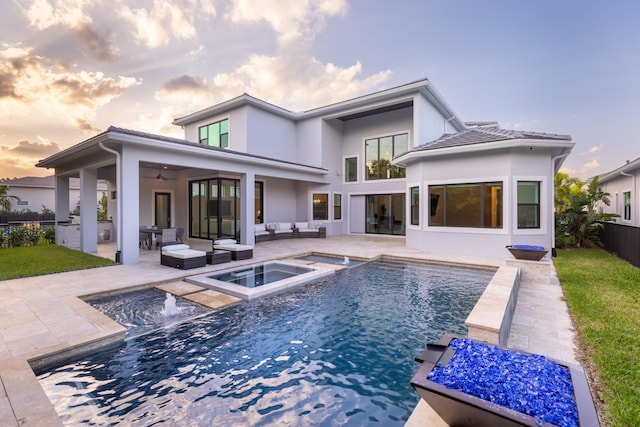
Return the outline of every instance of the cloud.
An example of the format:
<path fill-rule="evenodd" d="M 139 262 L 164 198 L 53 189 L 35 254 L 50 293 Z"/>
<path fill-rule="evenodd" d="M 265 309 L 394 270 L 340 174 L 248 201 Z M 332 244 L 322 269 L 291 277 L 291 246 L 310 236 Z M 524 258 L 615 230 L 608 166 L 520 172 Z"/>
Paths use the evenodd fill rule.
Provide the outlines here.
<path fill-rule="evenodd" d="M 101 72 L 76 71 L 46 58 L 34 54 L 32 49 L 19 46 L 12 46 L 0 51 L 0 97 L 3 101 L 0 105 L 0 119 L 5 120 L 24 117 L 37 117 L 42 121 L 47 117 L 54 118 L 58 124 L 65 120 L 82 130 L 91 129 L 87 124 L 93 120 L 97 109 L 107 104 L 120 95 L 128 88 L 141 83 L 133 77 L 107 77 Z"/>
<path fill-rule="evenodd" d="M 290 2 L 284 2 L 280 0 L 233 0 L 229 11 L 226 16 L 231 22 L 238 23 L 244 22 L 253 23 L 264 21 L 268 23 L 276 33 L 279 46 L 282 48 L 291 44 L 308 44 L 324 24 L 326 17 L 346 14 L 348 8 L 346 0 L 298 0 Z"/>
<path fill-rule="evenodd" d="M 587 151 L 586 153 L 581 153 L 581 155 L 588 155 L 596 153 L 602 151 L 603 147 L 604 147 L 603 144 L 601 144 L 599 145 L 590 147 Z"/>
<path fill-rule="evenodd" d="M 323 64 L 313 57 L 306 55 L 288 55 L 276 56 L 252 55 L 247 62 L 229 73 L 219 73 L 213 79 L 211 89 L 217 101 L 225 100 L 239 95 L 245 92 L 271 103 L 295 110 L 303 110 L 340 101 L 381 88 L 391 75 L 390 69 L 359 80 L 362 69 L 360 62 L 348 67 L 340 67 L 331 63 Z"/>
<path fill-rule="evenodd" d="M 167 92 L 182 91 L 195 91 L 206 90 L 207 86 L 207 81 L 204 79 L 199 77 L 186 75 L 183 75 L 178 77 L 173 78 L 163 84 L 162 90 Z"/>
<path fill-rule="evenodd" d="M 582 169 L 585 171 L 590 171 L 599 167 L 600 167 L 600 162 L 597 160 L 599 159 L 594 159 L 590 161 L 584 164 L 583 163 Z"/>
<path fill-rule="evenodd" d="M 39 136 L 37 142 L 32 142 L 25 140 L 19 142 L 13 146 L 8 146 L 0 145 L 0 154 L 2 169 L 2 174 L 0 178 L 4 178 L 39 175 L 48 175 L 50 172 L 33 168 L 37 161 L 60 151 L 61 147 L 58 143 L 50 141 Z"/>
<path fill-rule="evenodd" d="M 115 61 L 118 57 L 118 51 L 112 44 L 110 38 L 100 33 L 95 27 L 94 21 L 86 9 L 95 2 L 83 0 L 32 0 L 29 6 L 23 12 L 31 25 L 41 31 L 57 26 L 62 26 L 71 32 L 82 44 L 84 54 L 100 61 Z"/>
<path fill-rule="evenodd" d="M 46 157 L 58 152 L 61 148 L 59 144 L 48 140 L 39 136 L 39 142 L 30 142 L 26 140 L 21 141 L 16 145 L 12 147 L 0 146 L 0 152 L 5 156 L 14 157 L 12 156 L 21 157 L 27 157 L 33 159 L 38 159 Z"/>
<path fill-rule="evenodd" d="M 100 61 L 111 62 L 116 60 L 119 55 L 118 51 L 111 43 L 109 39 L 96 31 L 88 25 L 82 25 L 71 29 L 81 41 L 85 49 L 85 54 L 94 58 Z"/>
<path fill-rule="evenodd" d="M 191 20 L 204 19 L 216 15 L 216 10 L 211 0 L 192 0 L 184 2 L 179 5 L 163 0 L 153 0 L 153 8 L 131 8 L 128 4 L 122 3 L 118 10 L 119 16 L 134 27 L 133 37 L 151 48 L 156 48 L 168 45 L 172 37 L 183 39 L 191 39 L 196 37 L 196 28 Z"/>

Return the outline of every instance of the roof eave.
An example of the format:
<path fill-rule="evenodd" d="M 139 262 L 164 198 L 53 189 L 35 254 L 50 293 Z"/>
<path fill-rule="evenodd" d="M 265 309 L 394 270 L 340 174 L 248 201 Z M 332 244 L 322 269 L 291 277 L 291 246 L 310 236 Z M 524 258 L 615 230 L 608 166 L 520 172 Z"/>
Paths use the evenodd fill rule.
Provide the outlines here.
<path fill-rule="evenodd" d="M 428 158 L 449 155 L 455 155 L 503 149 L 517 148 L 529 146 L 533 147 L 555 149 L 559 149 L 555 155 L 561 155 L 570 153 L 575 143 L 567 140 L 553 140 L 510 139 L 505 140 L 449 147 L 445 147 L 432 149 L 426 149 L 407 152 L 393 159 L 392 164 L 402 166 L 406 166 L 422 158 Z"/>
<path fill-rule="evenodd" d="M 640 158 L 636 158 L 636 159 L 625 164 L 611 171 L 598 175 L 599 182 L 602 183 L 613 179 L 618 177 L 624 173 L 628 173 L 637 169 L 640 169 Z"/>
<path fill-rule="evenodd" d="M 298 115 L 290 111 L 261 100 L 245 93 L 239 96 L 223 102 L 195 112 L 181 117 L 175 118 L 172 122 L 173 125 L 184 126 L 200 121 L 209 117 L 226 113 L 234 109 L 249 105 L 253 106 L 283 117 L 291 119 L 295 119 Z"/>

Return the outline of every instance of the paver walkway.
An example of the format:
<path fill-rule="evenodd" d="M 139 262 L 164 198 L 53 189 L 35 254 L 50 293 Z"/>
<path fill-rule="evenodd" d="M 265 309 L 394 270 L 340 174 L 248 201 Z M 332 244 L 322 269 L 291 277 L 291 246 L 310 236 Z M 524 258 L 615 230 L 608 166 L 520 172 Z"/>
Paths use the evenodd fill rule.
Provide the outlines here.
<path fill-rule="evenodd" d="M 115 292 L 134 287 L 180 282 L 183 277 L 228 268 L 233 265 L 244 265 L 314 252 L 361 258 L 375 258 L 383 255 L 401 258 L 496 267 L 504 264 L 504 260 L 426 253 L 406 248 L 403 238 L 370 236 L 335 236 L 324 239 L 295 239 L 260 243 L 255 246 L 253 259 L 183 271 L 160 266 L 158 251 L 141 250 L 141 263 L 132 266 L 124 265 L 5 281 L 0 281 L 0 426 L 53 426 L 62 425 L 31 369 L 35 360 L 47 361 L 46 356 L 60 357 L 62 350 L 71 348 L 88 350 L 104 344 L 104 340 L 119 340 L 125 333 L 124 328 L 101 314 L 80 300 L 80 296 L 106 292 Z M 508 346 L 575 363 L 572 326 L 557 280 L 550 283 L 521 287 Z M 421 401 L 407 426 L 439 426 L 445 424 Z M 100 244 L 97 254 L 113 259 L 115 254 L 115 244 Z M 210 250 L 210 241 L 187 241 L 195 249 Z"/>

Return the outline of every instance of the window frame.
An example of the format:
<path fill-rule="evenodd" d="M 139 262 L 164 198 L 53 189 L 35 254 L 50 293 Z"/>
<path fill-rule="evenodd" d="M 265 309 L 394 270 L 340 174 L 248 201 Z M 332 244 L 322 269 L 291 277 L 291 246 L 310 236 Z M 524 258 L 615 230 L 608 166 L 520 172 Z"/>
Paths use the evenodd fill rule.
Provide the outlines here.
<path fill-rule="evenodd" d="M 420 194 L 420 185 L 409 186 L 409 193 L 408 197 L 409 205 L 409 225 L 419 227 L 421 222 L 420 219 L 420 207 L 421 203 Z M 416 195 L 414 199 L 414 189 L 416 191 Z"/>
<path fill-rule="evenodd" d="M 359 161 L 359 156 L 355 155 L 357 156 L 345 156 L 343 159 L 343 181 L 345 184 L 349 184 L 358 183 L 359 181 L 359 173 L 358 169 Z M 355 179 L 353 180 L 348 180 L 348 174 L 347 161 L 350 160 L 355 160 Z"/>
<path fill-rule="evenodd" d="M 520 230 L 533 230 L 542 229 L 541 224 L 542 182 L 538 180 L 524 180 L 520 179 L 516 181 L 516 195 L 515 199 L 516 203 L 516 227 Z M 520 203 L 520 184 L 537 184 L 537 203 Z M 536 210 L 535 215 L 536 225 L 530 226 L 525 226 L 521 225 L 521 207 L 535 207 Z"/>
<path fill-rule="evenodd" d="M 198 127 L 198 143 L 203 145 L 220 148 L 229 148 L 229 135 L 230 131 L 229 126 L 229 118 L 227 117 Z M 227 122 L 226 127 L 226 132 L 218 132 L 218 137 L 220 145 L 214 145 L 210 143 L 211 138 L 209 134 L 210 130 L 210 127 L 216 125 L 220 128 L 225 121 Z M 207 134 L 206 138 L 203 138 L 202 135 L 203 130 L 206 130 Z M 226 136 L 225 142 L 223 145 L 223 136 Z"/>
<path fill-rule="evenodd" d="M 311 216 L 311 221 L 329 221 L 329 204 L 330 196 L 329 198 L 330 192 L 310 192 L 310 200 L 311 210 L 310 208 Z M 316 206 L 322 205 L 322 196 L 327 197 L 324 203 L 325 207 L 324 208 L 325 214 L 323 218 L 316 218 Z M 316 196 L 321 196 L 317 198 Z"/>
<path fill-rule="evenodd" d="M 363 173 L 363 182 L 369 182 L 382 181 L 398 179 L 406 179 L 406 168 L 404 167 L 392 165 L 391 163 L 394 157 L 409 151 L 411 147 L 410 131 L 399 131 L 397 132 L 393 132 L 383 135 L 367 137 L 364 138 L 363 147 L 364 154 Z M 381 171 L 380 165 L 381 161 L 380 148 L 381 141 L 388 138 L 391 138 L 391 156 L 389 160 L 388 171 L 389 177 L 380 177 Z M 375 178 L 369 178 L 368 154 L 368 142 L 376 140 L 377 164 L 377 174 Z M 396 138 L 402 137 L 406 135 L 406 151 L 399 152 L 396 148 Z M 403 171 L 400 175 L 399 171 Z"/>
<path fill-rule="evenodd" d="M 630 221 L 632 220 L 631 215 L 631 207 L 632 205 L 631 200 L 632 194 L 631 196 L 631 191 L 623 191 L 623 219 L 626 221 Z"/>
<path fill-rule="evenodd" d="M 332 220 L 338 222 L 343 221 L 343 208 L 344 204 L 343 202 L 344 198 L 342 192 L 333 192 L 332 196 Z M 336 197 L 339 197 L 340 203 L 339 205 L 336 205 Z M 339 215 L 337 218 L 336 215 L 336 208 L 339 208 Z"/>
<path fill-rule="evenodd" d="M 426 195 L 429 199 L 426 209 L 426 226 L 431 229 L 456 231 L 463 230 L 499 233 L 504 233 L 508 225 L 505 214 L 509 210 L 505 205 L 505 201 L 508 188 L 506 179 L 504 178 L 491 178 L 475 181 L 469 180 L 438 182 L 433 182 L 426 185 Z M 459 225 L 447 225 L 447 204 L 449 195 L 447 193 L 449 187 L 457 189 L 464 190 L 464 187 L 472 188 L 477 186 L 480 188 L 478 211 L 479 226 Z M 500 191 L 498 216 L 500 225 L 495 227 L 489 226 L 484 226 L 487 222 L 485 202 L 487 195 L 485 189 L 492 188 L 499 184 Z M 436 216 L 437 208 L 433 210 L 433 198 L 432 187 L 443 187 L 442 193 L 439 197 L 437 203 L 444 209 L 443 214 L 443 224 L 432 224 L 432 217 Z"/>

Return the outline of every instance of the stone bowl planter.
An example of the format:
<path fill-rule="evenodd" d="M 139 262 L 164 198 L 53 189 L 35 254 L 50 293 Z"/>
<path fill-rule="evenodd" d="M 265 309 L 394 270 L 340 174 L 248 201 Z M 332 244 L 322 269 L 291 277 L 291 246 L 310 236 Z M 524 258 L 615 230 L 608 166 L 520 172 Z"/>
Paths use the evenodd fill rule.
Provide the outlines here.
<path fill-rule="evenodd" d="M 516 259 L 538 261 L 540 260 L 549 252 L 540 246 L 520 245 L 511 245 L 506 247 Z"/>
<path fill-rule="evenodd" d="M 539 356 L 506 349 L 451 335 L 444 335 L 438 344 L 429 344 L 424 352 L 415 360 L 422 364 L 410 382 L 412 386 L 446 423 L 453 426 L 496 427 L 527 426 L 561 426 L 598 427 L 599 422 L 584 372 L 579 366 Z M 499 354 L 504 362 L 493 360 L 493 354 Z M 466 384 L 454 384 L 461 377 Z M 537 363 L 544 363 L 543 369 L 538 369 Z M 460 364 L 460 359 L 466 359 L 465 363 Z M 469 369 L 462 369 L 466 362 Z"/>

